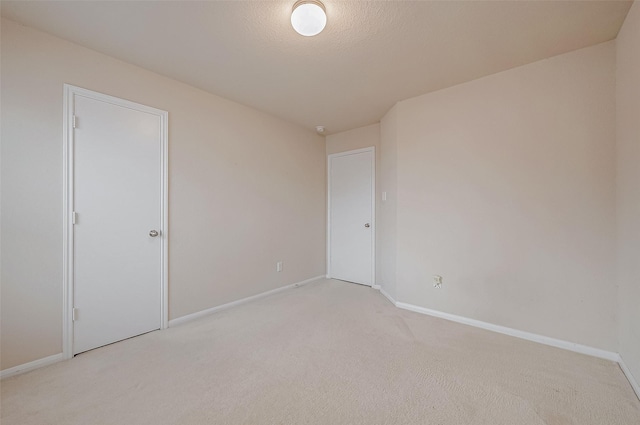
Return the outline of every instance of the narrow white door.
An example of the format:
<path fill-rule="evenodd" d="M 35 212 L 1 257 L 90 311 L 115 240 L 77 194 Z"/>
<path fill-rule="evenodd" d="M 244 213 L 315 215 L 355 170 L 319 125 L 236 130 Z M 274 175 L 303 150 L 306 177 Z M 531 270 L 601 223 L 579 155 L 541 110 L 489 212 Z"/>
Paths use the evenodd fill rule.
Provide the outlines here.
<path fill-rule="evenodd" d="M 75 126 L 73 132 L 73 208 L 76 216 L 73 228 L 73 355 L 78 353 L 161 328 L 162 318 L 162 206 L 162 116 L 116 104 L 108 100 L 75 94 L 73 100 Z"/>
<path fill-rule="evenodd" d="M 367 149 L 329 155 L 329 275 L 333 278 L 371 286 L 373 282 L 374 250 L 374 163 L 375 154 L 372 147 Z"/>

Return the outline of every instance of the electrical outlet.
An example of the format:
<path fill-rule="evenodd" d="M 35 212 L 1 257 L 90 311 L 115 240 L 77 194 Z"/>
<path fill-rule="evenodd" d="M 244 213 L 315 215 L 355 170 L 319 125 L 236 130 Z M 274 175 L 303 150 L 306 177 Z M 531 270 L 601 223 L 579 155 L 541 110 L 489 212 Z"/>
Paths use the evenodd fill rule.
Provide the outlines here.
<path fill-rule="evenodd" d="M 283 261 L 278 261 L 276 265 L 276 271 L 278 272 L 282 272 L 283 268 Z"/>
<path fill-rule="evenodd" d="M 442 276 L 436 275 L 434 275 L 433 278 L 433 284 L 434 288 L 439 289 L 442 287 Z"/>

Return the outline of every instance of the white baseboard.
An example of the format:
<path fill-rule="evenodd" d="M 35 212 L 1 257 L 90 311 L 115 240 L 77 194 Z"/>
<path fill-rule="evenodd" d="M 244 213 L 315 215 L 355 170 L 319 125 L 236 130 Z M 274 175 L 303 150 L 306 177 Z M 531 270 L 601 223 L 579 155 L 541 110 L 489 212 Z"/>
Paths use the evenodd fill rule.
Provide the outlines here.
<path fill-rule="evenodd" d="M 380 289 L 379 289 L 382 295 L 386 297 L 395 307 L 397 303 L 394 298 L 389 295 L 384 289 L 385 288 L 380 287 Z"/>
<path fill-rule="evenodd" d="M 381 285 L 372 284 L 374 285 L 370 286 L 373 288 L 371 289 L 380 290 L 381 290 Z"/>
<path fill-rule="evenodd" d="M 428 315 L 471 326 L 539 343 L 563 349 L 617 362 L 621 361 L 618 353 L 557 339 L 515 329 L 456 315 L 397 301 L 381 288 L 380 292 L 393 303 L 396 307 L 407 310 Z"/>
<path fill-rule="evenodd" d="M 378 285 L 374 285 L 374 289 L 378 289 L 393 305 L 399 308 L 448 320 L 523 339 L 571 351 L 617 362 L 637 395 L 640 399 L 640 386 L 618 353 L 613 352 L 531 333 L 439 311 L 397 301 Z M 188 315 L 169 321 L 169 327 L 174 326 L 194 320 L 225 309 L 255 300 L 292 288 L 301 286 L 325 278 L 325 276 L 319 276 L 281 287 L 252 296 Z M 64 353 L 60 353 L 0 371 L 0 379 L 20 374 L 64 360 Z"/>
<path fill-rule="evenodd" d="M 169 326 L 173 326 L 193 320 L 221 310 L 245 303 L 254 300 L 291 288 L 298 287 L 324 278 L 324 276 L 319 276 L 292 284 L 249 297 L 209 309 L 185 316 L 169 321 Z M 32 370 L 65 360 L 63 352 L 50 356 L 0 371 L 0 379 L 28 372 Z"/>
<path fill-rule="evenodd" d="M 397 301 L 386 292 L 383 288 L 379 288 L 380 292 L 384 296 L 395 306 L 399 308 L 440 318 L 495 332 L 512 336 L 522 339 L 547 345 L 616 362 L 617 362 L 639 399 L 640 399 L 640 385 L 624 362 L 622 358 L 618 353 L 544 336 L 468 318 Z"/>
<path fill-rule="evenodd" d="M 618 353 L 613 352 L 558 339 L 502 326 L 477 320 L 425 308 L 401 302 L 396 302 L 396 306 L 403 309 L 420 313 L 456 322 L 499 333 L 504 334 L 531 341 L 583 354 L 618 362 L 620 357 Z"/>
<path fill-rule="evenodd" d="M 640 385 L 633 375 L 630 370 L 626 365 L 624 361 L 620 355 L 619 358 L 619 364 L 621 369 L 631 385 L 636 394 L 636 395 L 640 400 Z"/>
<path fill-rule="evenodd" d="M 169 327 L 171 327 L 195 320 L 202 317 L 207 316 L 216 312 L 226 309 L 252 301 L 286 290 L 291 288 L 298 287 L 325 278 L 325 276 L 321 275 L 299 282 L 291 284 L 271 290 L 248 297 L 211 308 L 187 315 L 169 321 Z"/>
<path fill-rule="evenodd" d="M 58 362 L 64 360 L 63 353 L 59 353 L 27 363 L 3 370 L 0 373 L 0 379 L 8 378 L 8 377 L 28 372 L 36 369 L 42 367 L 50 365 Z"/>

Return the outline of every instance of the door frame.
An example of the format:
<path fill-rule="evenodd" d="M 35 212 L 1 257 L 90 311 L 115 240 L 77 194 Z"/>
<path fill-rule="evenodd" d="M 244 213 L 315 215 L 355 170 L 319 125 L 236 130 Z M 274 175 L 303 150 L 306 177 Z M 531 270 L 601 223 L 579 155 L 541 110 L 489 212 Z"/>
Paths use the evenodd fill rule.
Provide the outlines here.
<path fill-rule="evenodd" d="M 363 153 L 368 152 L 372 152 L 371 163 L 371 210 L 372 214 L 371 218 L 372 230 L 372 267 L 371 274 L 372 278 L 371 287 L 376 287 L 376 209 L 376 167 L 376 157 L 375 146 L 330 154 L 327 157 L 327 225 L 326 278 L 332 278 L 331 273 L 331 166 L 333 158 Z"/>
<path fill-rule="evenodd" d="M 75 97 L 80 96 L 155 115 L 160 118 L 161 128 L 161 223 L 160 235 L 162 240 L 161 247 L 161 296 L 160 329 L 166 329 L 168 325 L 168 175 L 168 112 L 97 92 L 70 85 L 64 83 L 63 110 L 63 267 L 63 330 L 62 334 L 63 350 L 63 358 L 68 359 L 73 357 L 74 262 L 74 226 L 72 222 L 72 215 L 74 203 L 74 121 Z"/>

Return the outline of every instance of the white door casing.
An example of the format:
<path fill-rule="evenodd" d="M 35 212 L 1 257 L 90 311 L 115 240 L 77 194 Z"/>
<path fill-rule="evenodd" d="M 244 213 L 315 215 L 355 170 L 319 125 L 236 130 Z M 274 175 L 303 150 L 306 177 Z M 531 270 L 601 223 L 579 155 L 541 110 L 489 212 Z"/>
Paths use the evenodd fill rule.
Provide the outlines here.
<path fill-rule="evenodd" d="M 375 148 L 372 147 L 328 155 L 328 212 L 327 273 L 328 277 L 372 286 L 375 284 Z"/>
<path fill-rule="evenodd" d="M 64 315 L 63 350 L 65 359 L 87 350 L 167 326 L 167 112 L 65 84 L 65 235 Z M 149 236 L 152 230 L 158 231 L 158 237 Z"/>

